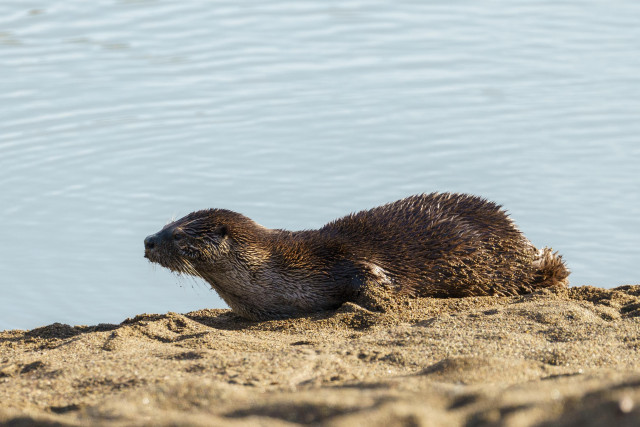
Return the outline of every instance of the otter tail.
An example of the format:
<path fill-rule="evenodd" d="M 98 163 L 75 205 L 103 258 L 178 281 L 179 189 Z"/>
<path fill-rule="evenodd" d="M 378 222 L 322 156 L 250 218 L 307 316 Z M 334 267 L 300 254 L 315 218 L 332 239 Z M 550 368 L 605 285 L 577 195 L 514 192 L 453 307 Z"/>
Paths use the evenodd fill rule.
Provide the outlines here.
<path fill-rule="evenodd" d="M 535 287 L 539 288 L 554 287 L 567 287 L 569 282 L 568 277 L 570 272 L 562 258 L 557 252 L 553 252 L 551 248 L 546 247 L 540 250 L 539 257 L 534 261 L 534 265 L 536 268 L 536 280 Z"/>

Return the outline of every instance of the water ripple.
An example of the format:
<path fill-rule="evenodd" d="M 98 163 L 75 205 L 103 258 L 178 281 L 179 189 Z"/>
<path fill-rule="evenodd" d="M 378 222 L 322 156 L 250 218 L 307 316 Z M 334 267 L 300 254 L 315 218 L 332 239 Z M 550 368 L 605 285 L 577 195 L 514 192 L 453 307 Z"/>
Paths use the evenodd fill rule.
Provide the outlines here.
<path fill-rule="evenodd" d="M 175 286 L 183 282 L 161 269 L 150 269 L 142 257 L 140 240 L 172 218 L 196 209 L 219 206 L 239 210 L 269 227 L 312 228 L 343 214 L 425 191 L 448 190 L 478 193 L 503 203 L 535 244 L 558 247 L 570 262 L 574 283 L 610 286 L 637 281 L 640 202 L 637 197 L 640 123 L 640 58 L 637 54 L 639 2 L 588 4 L 576 2 L 497 2 L 491 5 L 420 2 L 385 3 L 357 0 L 338 2 L 204 2 L 73 0 L 32 8 L 16 2 L 0 3 L 0 217 L 3 221 L 0 274 L 15 287 L 0 300 L 0 327 L 32 327 L 55 321 L 74 323 L 116 322 L 140 312 L 175 311 L 222 305 L 212 292 L 201 294 Z"/>

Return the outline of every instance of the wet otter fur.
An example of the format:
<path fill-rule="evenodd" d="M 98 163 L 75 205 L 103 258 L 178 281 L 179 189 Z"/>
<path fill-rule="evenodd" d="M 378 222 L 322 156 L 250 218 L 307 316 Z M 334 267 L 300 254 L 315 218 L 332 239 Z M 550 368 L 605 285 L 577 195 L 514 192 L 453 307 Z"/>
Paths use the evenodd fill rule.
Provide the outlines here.
<path fill-rule="evenodd" d="M 157 233 L 145 238 L 145 257 L 173 271 L 201 277 L 211 285 L 234 312 L 245 318 L 259 320 L 290 317 L 336 308 L 347 301 L 355 301 L 367 289 L 381 288 L 403 295 L 435 297 L 458 297 L 492 295 L 506 296 L 529 293 L 538 288 L 567 286 L 569 272 L 561 257 L 548 248 L 538 250 L 526 239 L 499 205 L 473 195 L 446 193 L 434 193 L 413 196 L 335 220 L 316 230 L 292 231 L 265 228 L 239 213 L 221 209 L 200 210 L 169 224 Z"/>

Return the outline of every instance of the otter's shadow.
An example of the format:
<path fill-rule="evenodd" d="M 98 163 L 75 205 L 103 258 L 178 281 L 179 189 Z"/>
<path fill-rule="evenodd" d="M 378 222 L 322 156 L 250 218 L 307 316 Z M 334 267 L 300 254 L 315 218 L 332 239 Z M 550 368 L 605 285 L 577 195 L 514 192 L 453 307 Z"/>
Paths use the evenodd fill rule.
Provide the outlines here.
<path fill-rule="evenodd" d="M 347 325 L 354 329 L 366 329 L 370 322 L 365 325 L 360 317 L 368 317 L 375 314 L 350 303 L 346 303 L 338 309 L 323 311 L 282 319 L 258 321 L 247 320 L 229 310 L 211 309 L 205 309 L 183 314 L 168 313 L 164 314 L 142 314 L 126 319 L 118 324 L 111 324 L 103 323 L 91 326 L 72 326 L 61 323 L 56 323 L 26 331 L 5 331 L 3 337 L 0 332 L 0 343 L 9 342 L 28 342 L 48 348 L 60 347 L 75 341 L 85 334 L 90 334 L 96 332 L 112 332 L 117 334 L 119 330 L 127 326 L 136 325 L 144 326 L 150 322 L 168 320 L 183 317 L 211 329 L 231 331 L 252 330 L 263 330 L 276 331 L 290 329 L 295 321 L 317 322 L 337 320 L 336 315 L 348 315 L 349 319 L 355 315 L 360 322 L 356 325 Z M 186 334 L 177 339 L 160 339 L 169 342 L 187 339 L 204 332 L 193 334 Z"/>
<path fill-rule="evenodd" d="M 283 319 L 276 319 L 260 321 L 255 321 L 246 319 L 230 311 L 222 313 L 207 313 L 208 309 L 184 314 L 185 317 L 204 326 L 215 329 L 231 331 L 250 330 L 263 330 L 276 331 L 290 329 L 292 326 L 292 322 L 305 320 L 311 322 L 328 320 L 334 317 L 339 311 L 339 309 L 318 312 L 299 316 L 295 316 Z"/>

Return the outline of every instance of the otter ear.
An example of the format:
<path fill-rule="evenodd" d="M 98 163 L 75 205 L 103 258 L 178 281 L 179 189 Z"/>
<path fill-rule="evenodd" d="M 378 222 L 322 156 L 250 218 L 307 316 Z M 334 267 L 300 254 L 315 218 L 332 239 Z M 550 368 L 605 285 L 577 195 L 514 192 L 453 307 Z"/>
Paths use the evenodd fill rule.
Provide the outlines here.
<path fill-rule="evenodd" d="M 220 237 L 225 237 L 228 233 L 228 229 L 226 225 L 221 225 L 214 230 L 214 233 Z"/>

